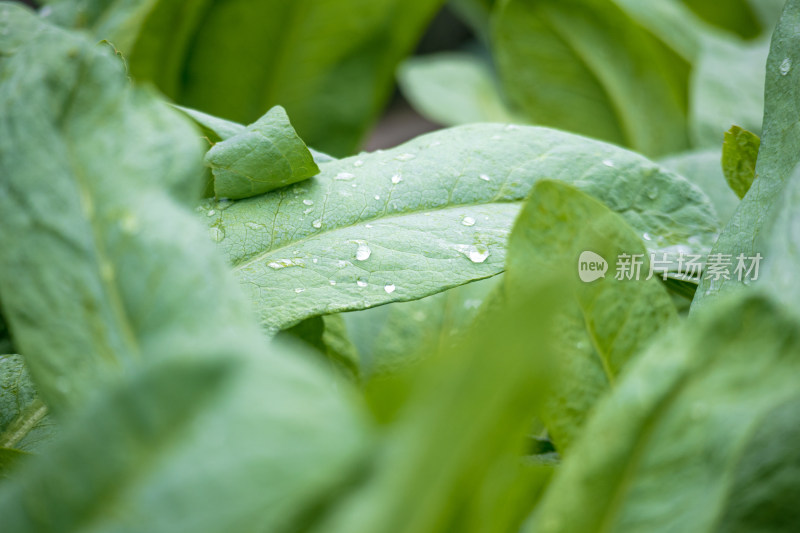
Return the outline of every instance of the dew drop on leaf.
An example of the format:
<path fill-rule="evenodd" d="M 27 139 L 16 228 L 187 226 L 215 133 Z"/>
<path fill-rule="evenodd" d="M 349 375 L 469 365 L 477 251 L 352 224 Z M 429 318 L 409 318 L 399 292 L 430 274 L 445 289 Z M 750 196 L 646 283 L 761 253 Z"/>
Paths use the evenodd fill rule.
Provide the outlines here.
<path fill-rule="evenodd" d="M 471 217 L 467 216 L 465 216 L 462 220 L 462 225 L 467 226 L 473 226 L 475 223 L 475 219 Z"/>
<path fill-rule="evenodd" d="M 390 294 L 394 292 L 396 288 L 394 284 L 388 284 L 384 286 L 384 289 L 387 294 Z"/>
<path fill-rule="evenodd" d="M 212 241 L 219 243 L 225 238 L 225 234 L 224 230 L 218 227 L 213 227 L 209 229 Z"/>
<path fill-rule="evenodd" d="M 408 153 L 402 153 L 404 154 L 397 155 L 395 158 L 396 160 L 405 161 L 413 159 L 416 157 L 414 154 Z"/>
<path fill-rule="evenodd" d="M 458 245 L 456 249 L 474 263 L 482 263 L 489 257 L 489 250 L 487 246 L 480 244 L 476 245 Z"/>
<path fill-rule="evenodd" d="M 612 160 L 608 159 L 604 159 L 602 162 L 602 164 L 608 167 L 613 168 L 615 167 L 615 163 Z"/>
<path fill-rule="evenodd" d="M 356 254 L 355 255 L 356 259 L 360 261 L 364 261 L 368 259 L 371 255 L 372 251 L 367 245 L 365 241 L 360 240 L 350 241 L 357 244 Z"/>
<path fill-rule="evenodd" d="M 491 180 L 491 179 L 488 175 L 484 174 L 480 174 L 479 176 L 479 180 L 480 179 L 487 182 Z"/>
<path fill-rule="evenodd" d="M 298 294 L 303 292 L 306 290 L 303 288 L 296 288 L 295 287 L 294 292 Z"/>
<path fill-rule="evenodd" d="M 304 199 L 303 202 L 304 205 L 310 206 L 314 205 L 314 204 L 313 200 L 308 199 Z"/>
<path fill-rule="evenodd" d="M 356 282 L 358 286 L 363 288 L 368 286 L 366 285 L 368 285 L 366 281 L 361 280 L 357 280 L 357 282 Z"/>
<path fill-rule="evenodd" d="M 355 175 L 351 173 L 347 172 L 339 172 L 334 178 L 334 180 L 344 181 L 351 180 L 356 177 L 355 176 Z"/>
<path fill-rule="evenodd" d="M 780 74 L 784 76 L 788 74 L 792 67 L 792 62 L 791 58 L 787 57 L 781 63 L 779 68 Z"/>
<path fill-rule="evenodd" d="M 397 184 L 401 182 L 402 181 L 402 177 L 399 173 L 397 174 L 396 174 L 391 177 L 391 181 L 393 184 Z"/>
<path fill-rule="evenodd" d="M 312 227 L 313 227 L 317 229 L 321 228 L 322 224 L 321 219 L 320 221 L 319 219 L 312 222 Z"/>

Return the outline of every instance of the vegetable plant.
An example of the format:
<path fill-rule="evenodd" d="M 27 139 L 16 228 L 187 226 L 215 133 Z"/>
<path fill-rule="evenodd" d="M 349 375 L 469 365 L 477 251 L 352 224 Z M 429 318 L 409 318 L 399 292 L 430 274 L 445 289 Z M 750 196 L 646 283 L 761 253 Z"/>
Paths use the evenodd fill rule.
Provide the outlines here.
<path fill-rule="evenodd" d="M 800 324 L 797 223 L 800 200 L 800 0 L 768 1 L 460 0 L 450 4 L 479 38 L 472 50 L 406 58 L 440 2 L 95 1 L 53 0 L 36 11 L 15 3 L 0 4 L 0 532 L 227 532 L 314 533 L 795 531 L 800 524 L 800 390 Z M 396 65 L 399 86 L 418 109 L 446 127 L 384 150 L 356 153 L 358 144 L 388 100 Z"/>

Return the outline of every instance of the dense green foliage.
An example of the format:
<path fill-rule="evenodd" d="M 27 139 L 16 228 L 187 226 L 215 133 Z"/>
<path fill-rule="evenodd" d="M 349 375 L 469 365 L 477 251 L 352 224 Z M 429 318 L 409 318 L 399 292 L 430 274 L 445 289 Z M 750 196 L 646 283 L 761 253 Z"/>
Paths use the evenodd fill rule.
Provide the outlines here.
<path fill-rule="evenodd" d="M 794 277 L 800 266 L 800 0 L 537 0 L 457 0 L 449 4 L 477 37 L 465 50 L 406 58 L 440 1 L 131 0 L 115 2 L 54 0 L 38 11 L 0 1 L 0 531 L 12 533 L 76 532 L 465 533 L 796 531 L 800 525 L 800 282 Z M 396 66 L 398 86 L 422 114 L 447 127 L 383 151 L 354 153 L 391 93 Z M 742 278 L 743 260 L 762 260 Z"/>

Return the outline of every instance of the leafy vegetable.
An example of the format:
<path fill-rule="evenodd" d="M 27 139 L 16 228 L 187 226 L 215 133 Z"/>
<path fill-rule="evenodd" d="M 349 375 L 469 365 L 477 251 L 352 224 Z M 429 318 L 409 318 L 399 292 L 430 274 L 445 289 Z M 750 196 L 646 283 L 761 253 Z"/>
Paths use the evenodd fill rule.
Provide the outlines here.
<path fill-rule="evenodd" d="M 670 298 L 658 279 L 660 274 L 656 271 L 645 281 L 650 266 L 643 241 L 620 217 L 596 200 L 567 185 L 556 182 L 541 181 L 534 187 L 531 197 L 520 215 L 510 238 L 506 290 L 511 297 L 550 273 L 590 268 L 583 254 L 588 251 L 612 263 L 604 277 L 585 283 L 567 283 L 563 295 L 571 301 L 554 325 L 561 342 L 550 355 L 561 363 L 563 375 L 553 395 L 549 398 L 542 417 L 558 449 L 564 451 L 576 436 L 595 403 L 614 384 L 627 361 L 642 350 L 657 333 L 673 324 L 677 317 Z M 642 281 L 617 279 L 614 269 L 617 258 L 639 254 L 644 258 Z"/>
<path fill-rule="evenodd" d="M 505 242 L 520 204 L 539 178 L 559 178 L 595 196 L 619 213 L 657 249 L 688 242 L 689 236 L 701 248 L 716 230 L 716 221 L 707 198 L 687 181 L 633 153 L 608 145 L 549 129 L 485 124 L 460 127 L 425 135 L 396 148 L 320 164 L 321 174 L 300 185 L 244 201 L 204 204 L 212 238 L 220 244 L 255 304 L 264 327 L 280 330 L 310 316 L 359 309 L 386 303 L 420 298 L 469 281 L 485 278 L 501 272 L 505 261 Z"/>
<path fill-rule="evenodd" d="M 274 344 L 267 346 L 223 261 L 215 255 L 203 229 L 184 204 L 195 201 L 202 151 L 188 123 L 149 93 L 130 88 L 121 65 L 108 50 L 96 47 L 87 39 L 37 21 L 28 10 L 4 3 L 0 8 L 2 57 L 0 79 L 9 80 L 0 90 L 2 185 L 3 248 L 0 289 L 11 328 L 43 396 L 64 421 L 62 432 L 43 453 L 12 470 L 13 482 L 0 484 L 0 511 L 4 526 L 14 531 L 70 531 L 86 528 L 209 531 L 239 530 L 257 525 L 271 531 L 287 530 L 308 506 L 338 484 L 361 455 L 368 434 L 363 415 L 341 384 L 310 362 L 302 352 Z M 46 141 L 51 157 L 38 157 L 41 143 Z M 28 69 L 35 55 L 42 68 Z M 16 33 L 34 24 L 35 32 Z M 217 504 L 222 501 L 230 503 L 222 512 Z"/>
<path fill-rule="evenodd" d="M 793 531 L 800 522 L 800 412 L 799 241 L 800 154 L 797 78 L 800 0 L 788 0 L 773 37 L 766 69 L 763 130 L 761 88 L 766 39 L 780 13 L 780 0 L 451 0 L 450 7 L 471 27 L 471 37 L 445 12 L 432 24 L 419 52 L 446 50 L 406 61 L 398 73 L 404 92 L 432 119 L 459 125 L 412 139 L 391 149 L 353 153 L 390 94 L 392 74 L 441 2 L 227 0 L 223 2 L 51 0 L 38 11 L 0 1 L 0 530 L 21 533 L 173 532 L 374 533 L 718 532 Z M 417 126 L 398 98 L 372 146 L 398 118 Z M 578 134 L 582 132 L 633 147 L 660 161 Z M 478 121 L 483 120 L 528 121 L 571 130 Z M 340 160 L 308 148 L 301 138 L 336 154 Z M 436 27 L 453 31 L 439 41 Z"/>
<path fill-rule="evenodd" d="M 722 161 L 722 166 L 726 181 L 739 198 L 744 198 L 749 189 L 755 177 L 756 160 L 760 143 L 760 139 L 754 134 L 737 126 L 733 126 L 730 130 L 725 133 L 725 140 L 723 144 Z"/>
<path fill-rule="evenodd" d="M 531 2 L 527 0 L 512 0 L 503 3 L 495 21 L 495 43 L 500 74 L 513 104 L 533 122 L 566 129 L 631 147 L 649 156 L 658 156 L 685 149 L 688 145 L 686 134 L 686 98 L 683 88 L 687 82 L 689 70 L 685 60 L 613 2 L 580 0 Z M 615 28 L 613 35 L 605 28 Z"/>
<path fill-rule="evenodd" d="M 773 35 L 766 70 L 764 120 L 753 185 L 724 229 L 713 248 L 712 253 L 724 253 L 735 257 L 741 254 L 752 257 L 759 253 L 764 237 L 761 232 L 768 214 L 783 191 L 786 179 L 800 160 L 800 131 L 796 126 L 800 117 L 797 103 L 800 99 L 800 69 L 794 68 L 800 61 L 800 1 L 788 0 L 780 21 Z M 712 296 L 741 288 L 741 283 L 736 279 L 722 279 L 717 280 L 703 279 L 693 302 L 693 308 L 699 308 Z"/>
<path fill-rule="evenodd" d="M 677 332 L 660 337 L 633 366 L 614 391 L 598 409 L 554 479 L 528 531 L 544 532 L 625 531 L 779 531 L 800 519 L 796 508 L 798 455 L 796 451 L 798 396 L 794 377 L 800 368 L 800 339 L 796 322 L 768 299 L 751 296 L 710 306 L 696 324 L 686 324 Z"/>

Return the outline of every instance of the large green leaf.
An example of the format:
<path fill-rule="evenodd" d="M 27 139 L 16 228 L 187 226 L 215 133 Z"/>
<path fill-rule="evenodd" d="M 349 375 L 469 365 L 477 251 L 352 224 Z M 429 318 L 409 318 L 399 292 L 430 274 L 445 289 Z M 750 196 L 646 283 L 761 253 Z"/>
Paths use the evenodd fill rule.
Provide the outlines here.
<path fill-rule="evenodd" d="M 25 354 L 39 390 L 61 417 L 63 432 L 41 455 L 26 460 L 0 488 L 0 511 L 3 527 L 16 532 L 99 531 L 290 531 L 294 520 L 337 485 L 361 455 L 367 434 L 361 412 L 353 406 L 347 386 L 314 365 L 302 351 L 266 343 L 237 284 L 207 238 L 207 233 L 187 206 L 196 203 L 202 148 L 188 121 L 147 92 L 130 87 L 121 64 L 107 47 L 97 47 L 88 39 L 39 22 L 26 8 L 0 3 L 0 201 L 0 248 L 0 292 L 15 342 Z"/>
<path fill-rule="evenodd" d="M 719 237 L 712 250 L 713 254 L 725 254 L 735 258 L 739 256 L 754 257 L 763 251 L 765 236 L 761 234 L 776 201 L 782 194 L 785 182 L 800 160 L 800 0 L 788 0 L 782 16 L 772 38 L 767 66 L 763 128 L 753 184 Z M 692 304 L 694 309 L 699 308 L 710 298 L 722 292 L 735 291 L 743 286 L 743 281 L 732 275 L 730 279 L 715 279 L 707 277 L 702 280 Z"/>
<path fill-rule="evenodd" d="M 760 297 L 750 297 L 703 310 L 692 323 L 660 339 L 629 370 L 610 397 L 600 405 L 570 455 L 563 462 L 528 530 L 540 533 L 560 532 L 673 531 L 712 532 L 791 531 L 800 518 L 798 510 L 800 455 L 797 451 L 800 404 L 796 378 L 800 369 L 800 327 L 783 309 Z"/>
<path fill-rule="evenodd" d="M 557 272 L 573 272 L 564 288 L 564 297 L 569 303 L 554 325 L 554 355 L 563 367 L 555 391 L 545 404 L 542 417 L 559 451 L 564 451 L 575 438 L 598 399 L 613 386 L 626 363 L 646 346 L 657 333 L 675 322 L 677 314 L 669 296 L 659 280 L 660 275 L 657 269 L 651 274 L 647 250 L 639 235 L 618 215 L 596 200 L 568 185 L 559 182 L 543 181 L 536 184 L 529 200 L 520 214 L 510 238 L 506 280 L 507 298 L 512 298 L 542 278 Z M 641 275 L 627 280 L 618 270 L 623 253 L 632 256 L 638 253 L 643 261 Z M 608 271 L 598 279 L 582 278 L 585 282 L 578 282 L 578 271 L 589 267 L 580 262 L 598 261 L 597 254 L 607 262 Z M 587 250 L 595 255 L 589 260 L 583 255 Z"/>
<path fill-rule="evenodd" d="M 637 20 L 612 0 L 511 0 L 500 5 L 494 23 L 494 51 L 500 74 L 511 101 L 531 122 L 565 129 L 631 147 L 647 155 L 656 156 L 683 150 L 688 146 L 686 123 L 689 65 L 685 59 Z"/>
<path fill-rule="evenodd" d="M 330 533 L 360 532 L 383 533 L 431 533 L 445 531 L 476 531 L 496 533 L 516 530 L 524 514 L 535 499 L 536 488 L 545 482 L 541 473 L 520 463 L 537 406 L 547 392 L 552 362 L 544 356 L 550 348 L 551 312 L 561 308 L 553 290 L 541 290 L 549 281 L 542 280 L 534 297 L 494 314 L 485 314 L 451 346 L 443 348 L 437 356 L 426 360 L 399 410 L 385 426 L 385 434 L 364 480 L 344 497 L 315 531 Z M 518 335 L 522 327 L 527 334 Z"/>
<path fill-rule="evenodd" d="M 228 256 L 240 280 L 248 290 L 265 327 L 279 330 L 309 316 L 364 308 L 395 301 L 416 299 L 501 272 L 505 262 L 505 240 L 522 201 L 539 178 L 558 179 L 575 185 L 621 214 L 653 249 L 703 249 L 717 230 L 717 222 L 707 198 L 687 181 L 640 156 L 611 145 L 544 128 L 481 124 L 458 127 L 422 136 L 396 148 L 321 164 L 320 175 L 292 187 L 242 201 L 204 204 L 211 235 Z"/>
<path fill-rule="evenodd" d="M 463 52 L 449 52 L 410 58 L 401 65 L 398 71 L 398 81 L 405 97 L 411 102 L 415 109 L 428 119 L 443 125 L 449 126 L 479 122 L 501 122 L 514 120 L 504 101 L 489 63 L 474 54 Z"/>

